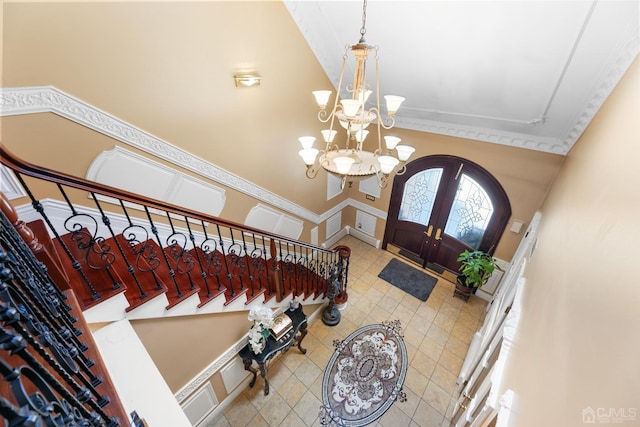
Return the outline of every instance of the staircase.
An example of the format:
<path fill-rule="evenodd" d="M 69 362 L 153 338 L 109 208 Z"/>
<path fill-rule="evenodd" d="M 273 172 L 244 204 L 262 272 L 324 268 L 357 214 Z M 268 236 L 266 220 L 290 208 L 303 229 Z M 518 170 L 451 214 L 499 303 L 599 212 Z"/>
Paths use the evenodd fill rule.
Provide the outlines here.
<path fill-rule="evenodd" d="M 59 288 L 73 290 L 88 322 L 107 322 L 125 318 L 134 319 L 246 310 L 253 304 L 262 304 L 274 307 L 285 305 L 294 298 L 304 304 L 327 302 L 327 283 L 331 274 L 338 274 L 339 285 L 337 300 L 345 299 L 350 249 L 343 246 L 329 250 L 169 204 L 29 164 L 17 158 L 1 146 L 2 163 L 13 171 L 29 199 L 32 208 L 21 206 L 17 213 L 8 214 L 20 219 L 43 248 L 37 255 Z M 5 207 L 12 209 L 6 197 L 2 202 Z"/>
<path fill-rule="evenodd" d="M 141 394 L 155 396 L 148 407 L 138 401 L 132 407 L 127 396 L 118 395 L 88 327 L 91 323 L 110 322 L 109 326 L 128 324 L 127 320 L 244 311 L 258 304 L 274 308 L 286 306 L 294 299 L 303 304 L 346 303 L 350 249 L 344 245 L 329 250 L 201 213 L 32 165 L 14 156 L 0 142 L 0 162 L 12 171 L 28 200 L 15 205 L 0 191 L 3 226 L 2 257 L 2 284 L 15 278 L 6 274 L 5 231 L 11 227 L 33 261 L 28 261 L 30 274 L 44 284 L 34 291 L 30 277 L 10 284 L 16 290 L 13 295 L 0 293 L 0 356 L 0 370 L 4 378 L 0 382 L 0 414 L 13 425 L 38 425 L 46 419 L 40 406 L 50 402 L 47 418 L 87 420 L 86 426 L 113 426 L 130 424 L 128 412 L 134 420 L 139 419 L 131 410 L 143 410 L 141 414 L 167 420 L 166 414 L 174 415 L 173 425 L 187 425 L 186 419 L 173 395 L 163 382 Z M 32 383 L 24 393 L 44 392 L 44 398 L 34 395 L 24 399 L 11 382 L 13 377 Z M 54 306 L 47 318 L 40 309 L 24 314 L 22 308 L 35 305 Z M 47 331 L 31 330 L 34 321 L 49 325 Z M 10 263 L 13 270 L 22 272 L 23 260 Z M 51 336 L 50 329 L 55 337 L 54 346 L 47 348 Z M 78 342 L 72 335 L 88 337 L 84 342 Z M 46 364 L 30 356 L 37 352 Z M 30 346 L 26 349 L 19 343 L 25 338 Z M 71 327 L 77 318 L 81 326 Z M 158 414 L 159 406 L 166 412 Z"/>

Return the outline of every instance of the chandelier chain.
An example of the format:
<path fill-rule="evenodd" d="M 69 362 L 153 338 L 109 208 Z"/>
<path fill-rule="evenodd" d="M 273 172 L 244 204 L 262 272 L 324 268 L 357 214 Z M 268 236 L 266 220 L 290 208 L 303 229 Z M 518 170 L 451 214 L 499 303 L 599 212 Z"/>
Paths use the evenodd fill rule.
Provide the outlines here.
<path fill-rule="evenodd" d="M 364 0 L 363 4 L 362 25 L 361 29 L 360 30 L 361 38 L 359 42 L 360 43 L 365 43 L 365 41 L 364 37 L 366 33 L 366 12 L 367 2 L 368 1 Z"/>

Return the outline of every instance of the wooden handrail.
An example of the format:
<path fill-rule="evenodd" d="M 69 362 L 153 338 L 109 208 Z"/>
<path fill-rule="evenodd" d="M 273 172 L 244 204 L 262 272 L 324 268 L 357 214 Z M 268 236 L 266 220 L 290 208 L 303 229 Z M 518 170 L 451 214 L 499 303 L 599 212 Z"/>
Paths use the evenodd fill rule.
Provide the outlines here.
<path fill-rule="evenodd" d="M 34 165 L 19 158 L 9 151 L 0 140 L 0 163 L 15 171 L 27 176 L 106 196 L 185 216 L 195 219 L 263 236 L 267 239 L 274 239 L 317 251 L 331 253 L 335 253 L 335 251 L 292 239 L 287 237 L 209 215 L 193 210 L 155 199 L 142 196 L 103 184 L 90 181 L 61 172 Z"/>

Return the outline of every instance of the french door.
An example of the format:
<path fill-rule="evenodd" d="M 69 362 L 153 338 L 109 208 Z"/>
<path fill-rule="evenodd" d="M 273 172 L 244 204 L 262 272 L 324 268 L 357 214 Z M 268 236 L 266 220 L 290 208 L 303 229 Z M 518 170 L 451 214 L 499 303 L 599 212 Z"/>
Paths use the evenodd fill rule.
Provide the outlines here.
<path fill-rule="evenodd" d="M 432 268 L 446 270 L 457 273 L 459 266 L 457 259 L 461 251 L 479 249 L 492 255 L 511 215 L 511 207 L 505 191 L 496 179 L 485 169 L 474 163 L 459 157 L 438 155 L 420 158 L 408 164 L 404 175 L 395 175 L 383 244 L 385 250 L 389 243 L 399 248 L 402 254 Z"/>

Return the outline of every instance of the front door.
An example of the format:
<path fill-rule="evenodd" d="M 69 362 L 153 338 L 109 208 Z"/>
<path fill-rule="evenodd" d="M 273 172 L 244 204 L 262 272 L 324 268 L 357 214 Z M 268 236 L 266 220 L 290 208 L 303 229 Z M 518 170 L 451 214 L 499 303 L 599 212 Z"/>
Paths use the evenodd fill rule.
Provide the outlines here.
<path fill-rule="evenodd" d="M 403 175 L 395 175 L 383 245 L 385 249 L 389 243 L 399 248 L 401 254 L 436 270 L 448 270 L 457 274 L 459 265 L 457 258 L 461 251 L 478 249 L 492 254 L 505 228 L 511 213 L 510 203 L 503 188 L 489 172 L 473 162 L 454 156 L 429 156 L 412 161 Z"/>

